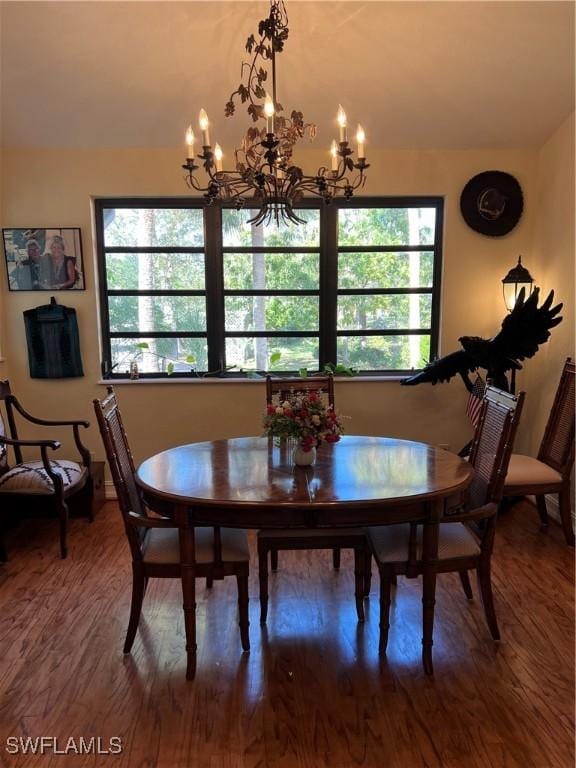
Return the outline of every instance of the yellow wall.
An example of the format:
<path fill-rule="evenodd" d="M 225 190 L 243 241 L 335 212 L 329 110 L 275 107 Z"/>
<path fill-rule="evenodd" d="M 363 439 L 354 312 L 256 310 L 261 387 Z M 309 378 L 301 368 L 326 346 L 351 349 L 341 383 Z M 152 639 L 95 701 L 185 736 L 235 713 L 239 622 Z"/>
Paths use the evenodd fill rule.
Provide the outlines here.
<path fill-rule="evenodd" d="M 0 290 L 0 380 L 8 378 L 9 374 L 7 361 L 5 360 L 7 340 L 8 336 L 6 324 L 6 307 L 5 282 L 2 286 Z M 3 180 L 3 167 L 2 163 L 3 159 L 2 153 L 0 150 L 0 229 L 4 226 L 3 221 L 3 191 L 4 187 Z M 2 18 L 0 10 L 0 28 Z M 0 272 L 6 268 L 2 265 Z"/>
<path fill-rule="evenodd" d="M 554 290 L 556 300 L 565 303 L 562 311 L 563 321 L 552 333 L 550 341 L 540 349 L 534 361 L 527 361 L 527 397 L 524 427 L 518 449 L 535 455 L 541 440 L 564 360 L 569 356 L 575 357 L 574 331 L 575 327 L 574 303 L 575 265 L 575 155 L 574 149 L 575 119 L 573 113 L 557 130 L 538 153 L 536 183 L 534 245 L 534 262 L 530 264 L 530 272 L 541 289 L 541 296 L 545 297 L 550 290 Z"/>
<path fill-rule="evenodd" d="M 446 196 L 445 217 L 441 352 L 445 354 L 458 348 L 457 338 L 464 334 L 491 335 L 497 331 L 504 314 L 500 280 L 522 253 L 528 266 L 537 274 L 536 224 L 542 205 L 536 169 L 545 165 L 548 149 L 539 154 L 534 151 L 404 151 L 371 153 L 368 194 L 430 194 Z M 29 379 L 22 311 L 41 303 L 42 297 L 33 293 L 7 293 L 4 270 L 1 278 L 8 322 L 5 344 L 12 383 L 25 405 L 37 413 L 92 418 L 91 401 L 105 392 L 99 384 L 99 348 L 90 196 L 181 195 L 187 193 L 180 168 L 182 152 L 175 150 L 12 150 L 4 150 L 2 171 L 4 186 L 3 227 L 78 226 L 82 228 L 87 292 L 60 292 L 57 300 L 77 309 L 86 376 L 76 380 L 46 381 Z M 216 437 L 259 433 L 264 387 L 262 382 L 202 382 L 197 383 L 133 384 L 117 387 L 136 460 L 173 444 Z M 352 380 L 336 383 L 339 410 L 351 417 L 346 427 L 350 433 L 392 435 L 460 447 L 469 439 L 470 428 L 464 412 L 467 396 L 460 380 L 437 386 L 401 387 L 397 382 Z M 518 226 L 506 237 L 493 239 L 475 233 L 463 222 L 459 210 L 459 193 L 470 177 L 489 168 L 510 172 L 520 181 L 525 197 L 525 212 Z M 573 286 L 559 280 L 549 264 L 547 279 L 559 288 L 559 297 L 573 307 Z M 308 152 L 302 164 L 310 170 L 325 160 L 320 153 Z M 99 458 L 103 453 L 96 430 L 91 428 L 88 443 Z M 529 362 L 527 370 L 543 365 L 544 357 Z M 556 249 L 547 249 L 547 258 L 554 260 Z M 561 146 L 550 154 L 564 153 Z"/>

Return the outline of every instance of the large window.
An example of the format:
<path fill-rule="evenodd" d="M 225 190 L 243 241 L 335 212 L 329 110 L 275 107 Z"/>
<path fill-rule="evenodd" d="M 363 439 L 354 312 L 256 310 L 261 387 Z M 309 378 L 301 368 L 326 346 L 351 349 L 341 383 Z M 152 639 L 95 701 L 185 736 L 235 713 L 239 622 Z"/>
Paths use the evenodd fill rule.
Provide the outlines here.
<path fill-rule="evenodd" d="M 202 201 L 190 199 L 99 199 L 96 203 L 104 377 L 125 377 L 132 362 L 136 362 L 141 376 L 249 375 L 257 371 L 290 372 L 322 370 L 327 363 L 344 365 L 366 375 L 420 369 L 437 351 L 443 206 L 441 198 L 363 198 L 326 205 L 306 201 L 298 215 L 306 221 L 301 225 L 255 227 L 249 223 L 253 210 L 202 206 Z"/>

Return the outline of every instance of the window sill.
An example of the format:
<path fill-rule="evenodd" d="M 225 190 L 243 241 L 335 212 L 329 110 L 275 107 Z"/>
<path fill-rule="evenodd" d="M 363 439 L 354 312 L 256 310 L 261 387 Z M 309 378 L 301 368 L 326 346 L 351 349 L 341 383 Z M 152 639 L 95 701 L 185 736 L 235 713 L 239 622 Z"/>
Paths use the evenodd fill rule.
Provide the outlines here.
<path fill-rule="evenodd" d="M 265 383 L 265 379 L 237 378 L 232 378 L 141 378 L 134 380 L 128 378 L 124 379 L 102 379 L 98 380 L 97 384 L 105 386 L 116 386 L 133 385 L 137 386 L 146 385 L 227 385 L 235 384 L 248 385 L 261 385 Z M 398 382 L 406 378 L 408 374 L 388 374 L 390 375 L 374 376 L 334 377 L 334 381 L 339 383 Z"/>

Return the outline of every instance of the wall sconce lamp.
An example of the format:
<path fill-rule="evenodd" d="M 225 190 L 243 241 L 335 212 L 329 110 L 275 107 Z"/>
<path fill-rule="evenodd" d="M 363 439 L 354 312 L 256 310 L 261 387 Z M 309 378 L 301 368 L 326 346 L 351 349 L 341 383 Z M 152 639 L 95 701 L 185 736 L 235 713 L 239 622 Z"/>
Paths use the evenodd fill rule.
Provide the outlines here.
<path fill-rule="evenodd" d="M 533 287 L 534 281 L 528 270 L 521 264 L 521 256 L 519 256 L 517 265 L 510 270 L 502 280 L 504 301 L 509 312 L 511 312 L 515 305 L 519 293 L 523 287 L 525 290 L 525 300 L 531 294 Z"/>

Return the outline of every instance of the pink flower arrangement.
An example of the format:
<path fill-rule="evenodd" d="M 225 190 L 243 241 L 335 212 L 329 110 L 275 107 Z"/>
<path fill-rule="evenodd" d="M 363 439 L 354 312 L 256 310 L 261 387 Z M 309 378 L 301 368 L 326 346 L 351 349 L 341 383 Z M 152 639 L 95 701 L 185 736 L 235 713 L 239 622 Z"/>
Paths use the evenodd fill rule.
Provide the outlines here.
<path fill-rule="evenodd" d="M 320 395 L 314 392 L 291 392 L 287 399 L 277 405 L 268 405 L 264 418 L 265 435 L 281 438 L 298 440 L 302 448 L 306 452 L 317 446 L 323 441 L 334 443 L 340 440 L 343 429 L 339 418 L 332 406 L 326 406 Z"/>

